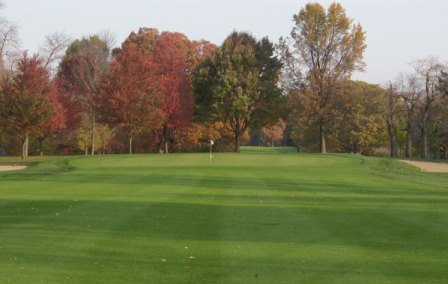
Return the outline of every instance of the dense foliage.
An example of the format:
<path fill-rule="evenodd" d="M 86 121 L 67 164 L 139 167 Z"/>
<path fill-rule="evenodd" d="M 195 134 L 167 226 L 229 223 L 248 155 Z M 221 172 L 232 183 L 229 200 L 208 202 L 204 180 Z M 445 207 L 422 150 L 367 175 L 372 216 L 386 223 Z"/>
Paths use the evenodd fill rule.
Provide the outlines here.
<path fill-rule="evenodd" d="M 239 152 L 241 137 L 249 127 L 263 126 L 275 123 L 279 118 L 279 107 L 281 107 L 282 98 L 281 91 L 277 86 L 281 68 L 281 64 L 274 54 L 273 44 L 266 38 L 258 41 L 248 33 L 233 32 L 224 42 L 222 46 L 216 51 L 213 57 L 206 61 L 196 70 L 194 83 L 199 116 L 206 121 L 224 121 L 229 125 L 234 135 L 234 151 Z"/>
<path fill-rule="evenodd" d="M 19 51 L 17 28 L 2 17 L 0 31 L 7 36 L 0 40 L 0 144 L 0 155 L 56 154 L 83 154 L 208 151 L 213 140 L 215 151 L 239 151 L 240 145 L 296 146 L 299 151 L 316 152 L 350 152 L 368 155 L 380 154 L 395 157 L 448 158 L 448 68 L 435 58 L 416 59 L 411 65 L 412 72 L 400 75 L 383 86 L 350 80 L 352 72 L 364 70 L 363 56 L 366 49 L 366 34 L 361 25 L 349 18 L 341 4 L 331 4 L 327 9 L 318 3 L 308 3 L 294 15 L 291 35 L 275 44 L 267 37 L 258 39 L 248 32 L 233 31 L 219 47 L 205 40 L 195 41 L 178 32 L 161 32 L 153 28 L 141 28 L 127 37 L 120 47 L 116 49 L 108 33 L 88 36 L 71 41 L 61 33 L 48 35 L 40 53 L 31 56 Z"/>

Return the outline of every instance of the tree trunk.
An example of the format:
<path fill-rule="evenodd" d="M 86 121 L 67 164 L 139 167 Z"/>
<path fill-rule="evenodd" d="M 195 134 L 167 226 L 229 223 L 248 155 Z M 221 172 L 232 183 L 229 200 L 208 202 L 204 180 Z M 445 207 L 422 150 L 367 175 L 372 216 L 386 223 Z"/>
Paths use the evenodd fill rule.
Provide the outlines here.
<path fill-rule="evenodd" d="M 27 157 L 25 156 L 26 146 L 26 139 L 22 139 L 21 141 L 22 145 L 21 158 L 23 160 Z"/>
<path fill-rule="evenodd" d="M 392 122 L 389 121 L 387 122 L 388 126 L 388 133 L 390 140 L 390 157 L 393 158 L 397 158 L 398 156 L 398 146 L 397 139 L 395 133 L 395 127 Z"/>
<path fill-rule="evenodd" d="M 325 127 L 323 121 L 321 120 L 319 125 L 320 131 L 320 153 L 325 154 L 327 153 L 326 147 L 325 134 Z"/>
<path fill-rule="evenodd" d="M 41 137 L 37 139 L 39 140 L 38 141 L 39 153 L 42 158 L 43 155 L 43 147 L 42 149 L 43 145 L 43 142 L 45 138 Z"/>
<path fill-rule="evenodd" d="M 412 118 L 408 118 L 407 127 L 407 135 L 406 152 L 406 157 L 407 159 L 411 159 L 412 157 L 412 132 L 413 132 L 412 128 L 412 124 L 409 120 Z"/>
<path fill-rule="evenodd" d="M 428 96 L 427 99 L 426 105 L 423 112 L 423 117 L 421 123 L 421 128 L 422 142 L 421 157 L 426 160 L 430 159 L 429 158 L 429 151 L 428 134 L 428 130 L 429 114 L 430 106 L 429 108 L 430 101 L 428 101 Z"/>
<path fill-rule="evenodd" d="M 423 110 L 423 114 L 421 127 L 422 133 L 422 158 L 426 160 L 430 159 L 429 158 L 429 153 L 428 132 L 429 116 L 431 108 L 433 98 L 433 92 L 432 90 L 430 81 L 431 81 L 429 73 L 427 73 L 426 76 L 426 93 L 424 106 Z"/>
<path fill-rule="evenodd" d="M 392 135 L 391 138 L 391 142 L 390 140 L 391 146 L 390 144 L 391 148 L 391 158 L 397 158 L 398 156 L 398 149 L 397 140 L 395 135 Z"/>
<path fill-rule="evenodd" d="M 357 144 L 359 143 L 354 143 L 354 153 L 357 154 L 361 154 L 362 151 L 359 145 Z"/>
<path fill-rule="evenodd" d="M 168 129 L 166 125 L 164 125 L 161 139 L 159 146 L 159 150 L 161 153 L 163 152 L 167 154 L 168 153 L 169 153 L 168 133 Z"/>
<path fill-rule="evenodd" d="M 168 131 L 169 131 L 167 126 L 164 126 L 164 138 L 165 146 L 164 144 L 165 149 L 165 153 L 168 154 L 169 152 L 168 136 Z"/>
<path fill-rule="evenodd" d="M 448 162 L 448 141 L 446 141 L 445 144 L 445 160 L 447 160 Z"/>
<path fill-rule="evenodd" d="M 88 156 L 88 148 L 86 148 L 85 151 L 85 156 Z"/>
<path fill-rule="evenodd" d="M 27 133 L 26 137 L 25 148 L 25 158 L 28 158 L 29 154 L 29 136 Z"/>
<path fill-rule="evenodd" d="M 133 153 L 132 145 L 133 139 L 132 137 L 129 137 L 129 154 L 132 155 Z"/>
<path fill-rule="evenodd" d="M 95 115 L 96 114 L 92 113 L 91 130 L 91 155 L 95 155 Z"/>
<path fill-rule="evenodd" d="M 424 125 L 422 129 L 422 158 L 426 160 L 430 159 L 429 158 L 429 153 L 428 136 L 428 130 L 426 125 Z"/>
<path fill-rule="evenodd" d="M 390 84 L 390 89 L 389 87 L 388 97 L 389 101 L 388 103 L 387 126 L 388 133 L 390 140 L 390 154 L 391 158 L 397 158 L 399 153 L 398 152 L 398 144 L 395 129 L 396 131 L 395 120 L 395 110 L 397 103 L 397 97 L 395 93 L 391 82 Z M 400 156 L 401 154 L 401 146 L 400 148 Z"/>
<path fill-rule="evenodd" d="M 235 143 L 234 147 L 234 151 L 237 153 L 241 152 L 240 151 L 240 134 L 238 130 L 236 131 L 235 132 L 235 139 L 234 143 Z"/>
<path fill-rule="evenodd" d="M 23 135 L 21 138 L 22 149 L 21 154 L 21 159 L 23 160 L 27 158 L 28 156 L 28 149 L 29 137 L 27 132 L 24 137 Z"/>

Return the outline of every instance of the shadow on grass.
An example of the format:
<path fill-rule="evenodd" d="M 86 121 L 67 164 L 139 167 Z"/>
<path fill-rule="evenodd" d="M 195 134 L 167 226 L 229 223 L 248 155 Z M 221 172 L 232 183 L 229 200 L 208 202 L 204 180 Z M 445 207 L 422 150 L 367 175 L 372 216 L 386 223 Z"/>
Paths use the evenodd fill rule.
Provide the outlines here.
<path fill-rule="evenodd" d="M 0 205 L 0 240 L 43 240 L 52 235 L 81 235 L 85 234 L 160 239 L 207 241 L 219 241 L 342 245 L 354 245 L 389 250 L 424 249 L 430 252 L 443 250 L 447 253 L 448 245 L 445 240 L 448 236 L 448 212 L 383 210 L 372 208 L 363 209 L 325 208 L 295 208 L 231 205 L 214 205 L 162 202 L 74 201 L 65 200 L 55 201 L 39 201 L 1 200 Z"/>
<path fill-rule="evenodd" d="M 260 154 L 298 154 L 297 148 L 293 147 L 260 147 L 248 146 L 244 146 L 242 147 L 241 148 L 241 153 Z"/>
<path fill-rule="evenodd" d="M 152 202 L 89 200 L 80 201 L 70 200 L 0 200 L 0 272 L 8 268 L 8 276 L 12 275 L 11 265 L 18 270 L 18 279 L 27 275 L 42 277 L 50 270 L 64 278 L 52 282 L 60 282 L 69 274 L 84 282 L 101 282 L 108 278 L 145 282 L 159 280 L 178 282 L 187 275 L 194 276 L 190 282 L 215 281 L 249 283 L 256 274 L 267 283 L 277 282 L 282 279 L 289 282 L 308 277 L 314 282 L 337 277 L 355 277 L 383 279 L 387 277 L 425 282 L 429 280 L 441 281 L 447 278 L 448 246 L 446 242 L 448 235 L 448 212 L 405 212 L 368 208 L 353 210 L 337 208 L 292 208 L 252 206 L 190 204 L 170 202 Z M 27 268 L 33 266 L 41 268 L 25 275 L 19 266 Z M 189 255 L 199 256 L 197 260 L 188 260 Z M 235 276 L 240 277 L 240 281 L 230 281 Z M 168 262 L 162 262 L 160 258 L 167 258 Z M 146 273 L 136 273 L 132 271 L 145 271 Z M 191 247 L 187 252 L 185 246 Z"/>
<path fill-rule="evenodd" d="M 188 174 L 189 170 L 183 171 L 177 170 L 172 176 L 168 170 L 164 173 L 148 171 L 148 173 L 139 173 L 129 172 L 125 174 L 80 173 L 74 172 L 63 177 L 57 176 L 54 180 L 62 184 L 89 184 L 94 183 L 98 185 L 144 186 L 148 188 L 166 186 L 176 189 L 189 188 L 209 190 L 250 190 L 256 192 L 270 191 L 275 192 L 282 192 L 286 194 L 302 193 L 323 194 L 336 194 L 340 195 L 361 194 L 377 195 L 381 197 L 394 196 L 401 193 L 403 199 L 407 199 L 409 195 L 420 196 L 424 197 L 430 195 L 438 196 L 443 199 L 448 198 L 448 192 L 443 183 L 427 184 L 423 180 L 419 183 L 408 182 L 392 183 L 388 180 L 378 180 L 369 184 L 357 178 L 342 178 L 339 182 L 334 179 L 325 177 L 313 180 L 312 178 L 299 176 L 295 178 L 290 175 L 286 178 L 281 176 L 277 178 L 265 177 L 261 173 L 257 176 L 234 176 L 230 177 L 216 176 L 216 171 L 209 174 L 197 175 L 198 169 L 192 170 L 192 174 Z M 16 180 L 31 179 L 46 175 L 50 176 L 55 172 L 45 173 L 18 173 L 14 175 L 5 176 L 4 180 Z"/>

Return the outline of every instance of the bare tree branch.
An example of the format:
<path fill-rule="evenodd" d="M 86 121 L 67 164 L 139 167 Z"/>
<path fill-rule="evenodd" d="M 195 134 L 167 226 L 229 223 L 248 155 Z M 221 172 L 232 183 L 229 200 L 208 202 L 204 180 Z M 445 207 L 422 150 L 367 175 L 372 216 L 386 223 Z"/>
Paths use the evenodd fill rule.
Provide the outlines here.
<path fill-rule="evenodd" d="M 17 62 L 17 55 L 19 54 L 20 44 L 18 33 L 18 27 L 4 18 L 0 16 L 0 76 L 2 81 L 6 80 L 13 71 Z"/>
<path fill-rule="evenodd" d="M 104 30 L 98 33 L 99 38 L 105 42 L 109 48 L 111 50 L 116 47 L 117 43 L 116 36 L 112 31 L 108 30 Z"/>
<path fill-rule="evenodd" d="M 40 49 L 42 55 L 44 60 L 44 67 L 50 67 L 58 63 L 62 59 L 64 52 L 67 48 L 70 43 L 70 38 L 66 34 L 59 32 L 55 32 L 45 37 L 45 43 Z"/>

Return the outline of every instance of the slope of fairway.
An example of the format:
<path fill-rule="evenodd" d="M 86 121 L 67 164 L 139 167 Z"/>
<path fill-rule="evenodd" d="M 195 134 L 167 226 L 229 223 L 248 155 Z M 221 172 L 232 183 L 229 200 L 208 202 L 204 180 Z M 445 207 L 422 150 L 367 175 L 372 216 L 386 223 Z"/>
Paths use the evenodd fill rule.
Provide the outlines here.
<path fill-rule="evenodd" d="M 211 165 L 208 154 L 184 154 L 56 158 L 39 159 L 23 172 L 0 172 L 0 283 L 309 283 L 444 283 L 448 277 L 448 175 L 423 173 L 412 167 L 392 160 L 360 157 L 352 155 L 300 155 L 287 150 L 276 153 L 248 148 L 241 154 L 215 154 Z"/>

